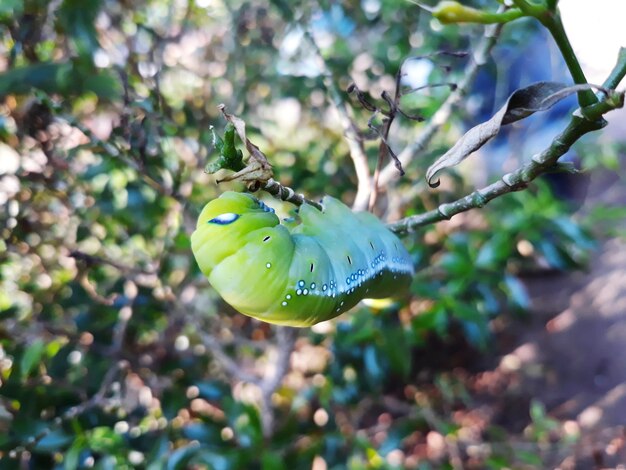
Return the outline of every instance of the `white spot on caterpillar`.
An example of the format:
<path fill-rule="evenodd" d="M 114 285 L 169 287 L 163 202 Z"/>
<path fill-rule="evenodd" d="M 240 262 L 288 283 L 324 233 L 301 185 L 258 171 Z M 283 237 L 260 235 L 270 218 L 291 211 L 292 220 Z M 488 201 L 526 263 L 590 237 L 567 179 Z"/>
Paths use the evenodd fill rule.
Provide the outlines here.
<path fill-rule="evenodd" d="M 287 294 L 285 298 L 288 300 L 289 300 L 293 297 L 289 294 Z"/>
<path fill-rule="evenodd" d="M 311 283 L 310 287 L 313 291 L 316 287 L 316 285 L 313 281 L 313 283 Z"/>
<path fill-rule="evenodd" d="M 308 295 L 309 291 L 309 290 L 305 288 L 302 292 L 304 296 Z"/>
<path fill-rule="evenodd" d="M 304 287 L 305 283 L 305 281 L 304 280 L 300 280 L 299 282 L 298 280 L 298 286 L 300 287 Z"/>
<path fill-rule="evenodd" d="M 325 283 L 322 287 L 322 290 L 325 291 L 327 290 L 327 286 Z"/>
<path fill-rule="evenodd" d="M 285 301 L 283 301 L 282 304 L 282 306 L 286 306 L 289 304 Z"/>
<path fill-rule="evenodd" d="M 301 289 L 297 289 L 296 291 L 296 295 L 298 295 L 298 296 L 302 294 L 302 290 Z"/>
<path fill-rule="evenodd" d="M 271 268 L 271 263 L 267 262 L 269 263 L 266 263 L 266 268 L 269 268 L 267 269 Z"/>

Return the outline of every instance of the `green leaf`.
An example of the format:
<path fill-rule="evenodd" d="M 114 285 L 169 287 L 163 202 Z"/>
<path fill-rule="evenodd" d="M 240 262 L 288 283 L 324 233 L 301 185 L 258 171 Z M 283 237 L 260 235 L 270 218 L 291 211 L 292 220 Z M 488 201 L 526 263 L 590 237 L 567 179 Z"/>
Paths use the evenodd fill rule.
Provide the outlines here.
<path fill-rule="evenodd" d="M 374 346 L 370 345 L 365 348 L 364 355 L 364 361 L 367 373 L 375 381 L 380 380 L 384 375 L 384 370 L 381 363 L 377 349 Z"/>
<path fill-rule="evenodd" d="M 488 319 L 473 305 L 469 305 L 462 302 L 453 302 L 452 307 L 452 314 L 457 318 L 461 320 L 466 336 L 471 343 L 477 346 L 482 347 L 486 346 L 486 341 L 490 334 L 488 327 Z"/>
<path fill-rule="evenodd" d="M 88 433 L 88 444 L 90 448 L 97 452 L 110 452 L 123 444 L 123 437 L 119 434 L 115 432 L 112 428 L 104 426 L 94 428 L 91 432 Z"/>
<path fill-rule="evenodd" d="M 448 319 L 448 315 L 445 309 L 441 303 L 437 303 L 433 308 L 418 315 L 412 319 L 412 327 L 415 332 L 422 334 L 431 331 L 435 331 L 439 334 L 444 334 L 448 327 L 449 322 Z"/>
<path fill-rule="evenodd" d="M 173 452 L 167 462 L 166 470 L 183 470 L 188 468 L 187 463 L 200 451 L 200 445 L 197 443 L 193 443 L 187 446 L 182 447 Z"/>
<path fill-rule="evenodd" d="M 3 0 L 0 3 L 0 18 L 7 18 L 12 16 L 15 17 L 19 16 L 23 11 L 24 6 L 22 0 Z"/>
<path fill-rule="evenodd" d="M 529 451 L 521 450 L 516 451 L 516 457 L 521 461 L 526 464 L 534 466 L 536 468 L 540 468 L 543 462 L 541 457 L 538 453 Z"/>
<path fill-rule="evenodd" d="M 440 259 L 439 264 L 451 274 L 454 276 L 463 276 L 469 272 L 472 272 L 472 266 L 467 258 L 463 254 L 455 252 L 450 252 L 443 254 Z"/>
<path fill-rule="evenodd" d="M 71 38 L 78 51 L 79 55 L 87 57 L 90 61 L 92 53 L 99 48 L 96 29 L 94 23 L 100 8 L 101 0 L 64 0 L 58 13 L 59 23 Z"/>
<path fill-rule="evenodd" d="M 202 381 L 195 383 L 199 390 L 199 397 L 203 398 L 207 400 L 218 400 L 230 394 L 228 385 L 222 382 L 216 381 Z"/>
<path fill-rule="evenodd" d="M 110 100 L 117 98 L 120 94 L 120 86 L 108 71 L 102 71 L 96 72 L 92 67 L 72 62 L 63 62 L 59 63 L 42 63 L 15 68 L 0 74 L 0 97 L 12 94 L 25 95 L 35 89 L 50 93 L 54 93 L 66 96 L 75 96 L 87 92 L 92 92 L 100 98 Z"/>
<path fill-rule="evenodd" d="M 20 372 L 22 380 L 26 379 L 37 366 L 38 366 L 45 351 L 45 344 L 41 339 L 37 339 L 26 349 L 20 360 Z"/>
<path fill-rule="evenodd" d="M 511 275 L 506 274 L 505 277 L 505 283 L 509 296 L 509 300 L 512 304 L 518 308 L 523 310 L 527 310 L 530 306 L 530 300 L 527 292 L 525 287 L 519 279 Z"/>
<path fill-rule="evenodd" d="M 235 127 L 231 122 L 226 125 L 223 141 L 211 128 L 213 136 L 213 143 L 219 154 L 218 158 L 214 161 L 208 164 L 206 168 L 206 172 L 212 174 L 222 169 L 228 169 L 236 172 L 245 168 L 242 151 L 236 148 L 235 137 L 236 139 L 236 132 Z"/>
<path fill-rule="evenodd" d="M 241 454 L 240 452 L 236 453 L 232 452 L 216 452 L 206 449 L 200 449 L 196 455 L 191 459 L 190 464 L 202 464 L 206 466 L 211 470 L 233 470 L 244 467 L 239 462 Z"/>
<path fill-rule="evenodd" d="M 545 406 L 541 402 L 537 400 L 532 400 L 529 412 L 531 418 L 534 423 L 539 423 L 543 421 L 546 417 Z"/>
<path fill-rule="evenodd" d="M 540 251 L 552 267 L 563 270 L 567 268 L 568 264 L 564 257 L 559 251 L 555 244 L 548 240 L 543 239 L 538 242 L 538 247 Z"/>
<path fill-rule="evenodd" d="M 270 452 L 265 452 L 262 457 L 261 462 L 261 470 L 286 470 L 287 468 L 282 458 L 278 453 Z"/>
<path fill-rule="evenodd" d="M 551 220 L 559 228 L 561 232 L 582 248 L 587 249 L 591 249 L 595 246 L 590 238 L 581 228 L 578 224 L 574 222 L 568 217 L 558 217 Z"/>
<path fill-rule="evenodd" d="M 84 449 L 85 444 L 84 439 L 80 438 L 75 440 L 71 447 L 64 453 L 63 460 L 64 470 L 73 470 L 78 469 L 81 455 Z"/>
<path fill-rule="evenodd" d="M 48 452 L 52 452 L 61 450 L 73 440 L 73 437 L 66 434 L 60 430 L 55 430 L 48 434 L 36 444 L 35 448 L 37 451 Z"/>
<path fill-rule="evenodd" d="M 6 452 L 3 457 L 0 457 L 0 468 L 3 470 L 22 470 L 23 468 L 22 462 L 18 459 L 9 456 Z"/>
<path fill-rule="evenodd" d="M 404 330 L 400 327 L 397 328 L 386 328 L 382 329 L 382 334 L 384 338 L 384 341 L 382 349 L 386 358 L 389 362 L 393 371 L 407 378 L 411 369 L 411 354 L 407 355 L 407 352 L 410 348 Z"/>
<path fill-rule="evenodd" d="M 476 266 L 483 268 L 499 268 L 504 261 L 512 255 L 514 244 L 514 240 L 506 233 L 502 232 L 500 233 L 496 233 L 488 240 L 482 246 L 479 251 L 475 261 Z"/>

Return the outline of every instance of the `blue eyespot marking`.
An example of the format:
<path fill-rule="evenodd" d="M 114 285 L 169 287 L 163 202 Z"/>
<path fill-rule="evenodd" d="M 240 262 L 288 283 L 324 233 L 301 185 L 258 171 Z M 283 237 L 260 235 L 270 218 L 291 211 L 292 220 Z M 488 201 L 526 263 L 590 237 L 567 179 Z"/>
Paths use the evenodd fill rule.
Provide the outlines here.
<path fill-rule="evenodd" d="M 221 225 L 227 225 L 237 220 L 240 216 L 239 214 L 231 213 L 224 213 L 208 221 L 208 223 L 216 224 Z"/>

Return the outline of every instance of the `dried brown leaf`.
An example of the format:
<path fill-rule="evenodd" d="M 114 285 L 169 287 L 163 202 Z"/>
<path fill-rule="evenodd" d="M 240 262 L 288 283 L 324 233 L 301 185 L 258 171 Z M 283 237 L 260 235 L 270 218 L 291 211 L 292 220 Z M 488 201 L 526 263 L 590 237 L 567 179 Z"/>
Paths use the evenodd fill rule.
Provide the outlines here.
<path fill-rule="evenodd" d="M 512 93 L 504 105 L 491 119 L 472 128 L 459 139 L 453 147 L 428 168 L 426 175 L 427 182 L 432 187 L 439 186 L 439 180 L 432 181 L 440 171 L 457 165 L 495 136 L 503 126 L 525 118 L 537 112 L 546 110 L 563 99 L 582 90 L 599 87 L 592 85 L 578 85 L 570 86 L 565 84 L 553 82 L 538 82 L 527 87 L 519 89 Z"/>

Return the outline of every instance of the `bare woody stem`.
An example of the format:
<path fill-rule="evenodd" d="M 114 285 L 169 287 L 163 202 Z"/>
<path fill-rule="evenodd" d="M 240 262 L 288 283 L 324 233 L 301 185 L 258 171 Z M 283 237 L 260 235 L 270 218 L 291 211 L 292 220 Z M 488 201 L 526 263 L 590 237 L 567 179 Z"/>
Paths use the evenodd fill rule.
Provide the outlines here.
<path fill-rule="evenodd" d="M 371 191 L 372 191 L 372 185 L 367 157 L 361 136 L 355 123 L 350 115 L 349 110 L 337 85 L 323 57 L 323 55 L 310 31 L 305 28 L 305 36 L 312 45 L 317 56 L 322 72 L 323 82 L 327 90 L 328 96 L 338 113 L 340 121 L 349 149 L 350 156 L 353 162 L 358 182 L 357 191 L 353 206 L 354 210 L 363 210 L 367 209 Z"/>
<path fill-rule="evenodd" d="M 273 370 L 260 382 L 261 393 L 262 397 L 261 402 L 261 411 L 263 434 L 266 438 L 271 438 L 274 432 L 275 424 L 275 418 L 274 411 L 272 407 L 272 396 L 281 384 L 290 369 L 290 359 L 296 343 L 299 333 L 299 329 L 285 326 L 276 327 L 276 356 L 273 362 L 274 366 Z"/>
<path fill-rule="evenodd" d="M 581 137 L 589 132 L 601 129 L 605 124 L 602 116 L 610 111 L 623 107 L 624 103 L 624 92 L 618 92 L 612 91 L 604 100 L 575 112 L 565 130 L 554 138 L 550 146 L 542 152 L 534 156 L 530 162 L 511 173 L 505 175 L 498 181 L 482 189 L 476 191 L 454 202 L 440 205 L 438 208 L 422 214 L 403 219 L 387 226 L 396 233 L 406 233 L 414 231 L 420 227 L 448 219 L 455 215 L 472 209 L 481 207 L 493 199 L 507 193 L 523 189 L 536 177 L 553 169 L 562 155 Z M 618 57 L 617 63 L 603 84 L 604 88 L 612 89 L 616 88 L 626 74 L 626 48 L 621 48 Z"/>

